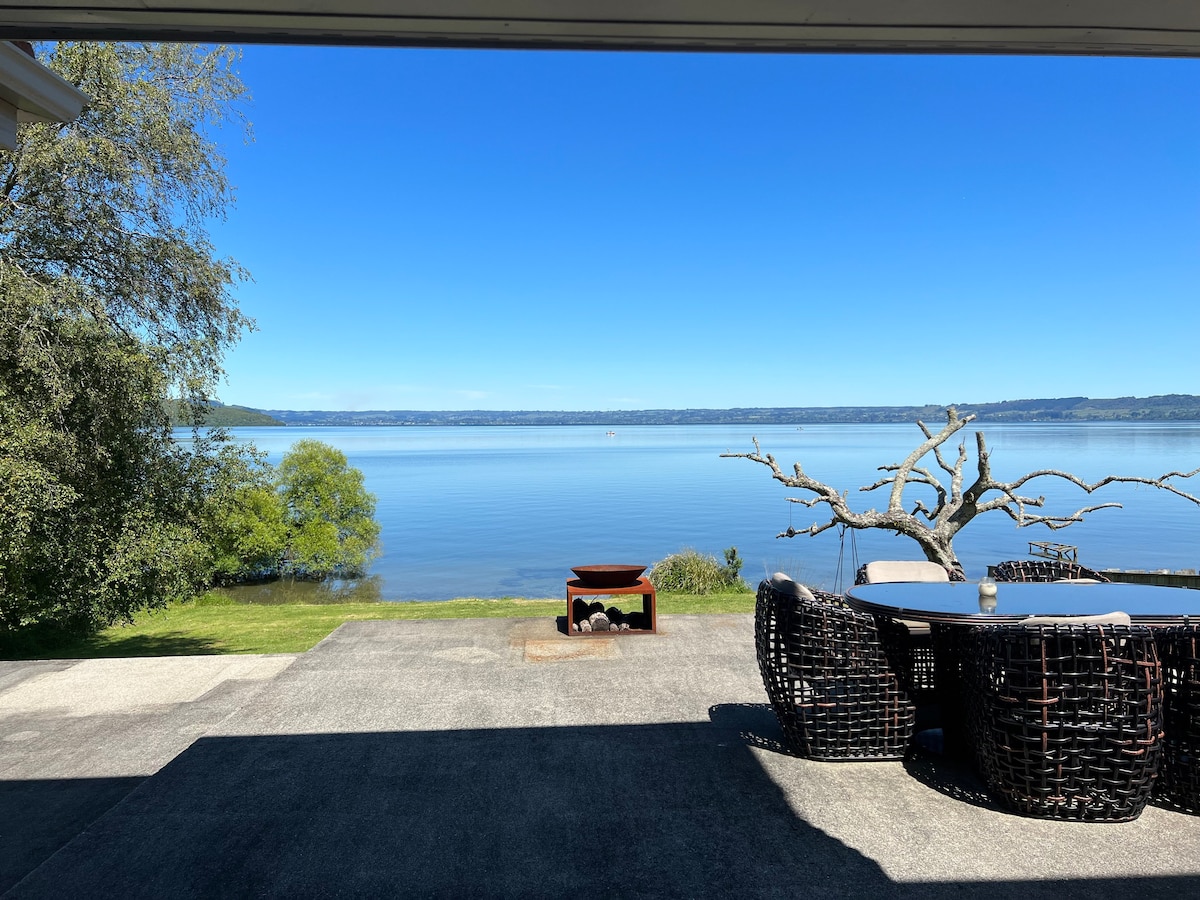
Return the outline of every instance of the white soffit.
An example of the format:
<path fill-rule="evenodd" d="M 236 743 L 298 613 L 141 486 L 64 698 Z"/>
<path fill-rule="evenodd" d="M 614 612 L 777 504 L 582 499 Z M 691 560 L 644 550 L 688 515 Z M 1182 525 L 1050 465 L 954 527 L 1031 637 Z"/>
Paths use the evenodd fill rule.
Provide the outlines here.
<path fill-rule="evenodd" d="M 70 39 L 165 40 L 468 47 L 654 49 L 671 50 L 928 53 L 981 53 L 1200 56 L 1200 3 L 1195 0 L 89 0 L 0 0 L 0 39 Z"/>
<path fill-rule="evenodd" d="M 16 125 L 20 122 L 66 122 L 75 119 L 89 98 L 72 85 L 39 63 L 22 49 L 7 42 L 0 42 L 0 148 L 12 150 L 15 146 Z"/>

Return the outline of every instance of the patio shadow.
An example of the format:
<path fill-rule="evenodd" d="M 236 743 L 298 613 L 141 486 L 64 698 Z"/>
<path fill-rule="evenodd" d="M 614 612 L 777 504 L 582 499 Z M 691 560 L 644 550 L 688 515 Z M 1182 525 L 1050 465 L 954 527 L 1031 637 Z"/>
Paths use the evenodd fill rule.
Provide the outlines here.
<path fill-rule="evenodd" d="M 15 888 L 16 897 L 309 896 L 559 896 L 586 895 L 675 897 L 792 896 L 808 891 L 825 897 L 886 891 L 890 883 L 875 863 L 797 818 L 734 730 L 710 723 L 201 738 Z M 25 783 L 26 792 L 52 791 L 52 785 Z"/>
<path fill-rule="evenodd" d="M 180 632 L 155 635 L 143 635 L 121 636 L 108 639 L 101 637 L 81 638 L 63 638 L 58 641 L 34 645 L 0 646 L 0 660 L 81 659 L 178 656 L 212 655 L 228 652 L 227 648 L 214 641 Z"/>
<path fill-rule="evenodd" d="M 6 890 L 116 804 L 145 779 L 141 777 L 114 777 L 109 778 L 11 781 L 0 780 L 0 824 L 0 894 Z"/>
<path fill-rule="evenodd" d="M 6 897 L 292 897 L 329 896 L 559 897 L 566 896 L 951 898 L 986 891 L 991 898 L 1090 898 L 1138 893 L 1164 897 L 1197 897 L 1200 879 L 1192 876 L 987 881 L 891 881 L 875 862 L 798 817 L 750 750 L 774 741 L 762 705 L 730 704 L 714 707 L 710 723 L 203 738 L 123 798 L 135 779 L 9 782 L 1 796 L 7 821 L 26 822 L 48 803 L 77 807 L 74 821 L 81 825 L 115 799 L 117 804 L 13 887 Z M 30 829 L 6 833 L 7 884 L 59 841 L 18 846 Z"/>

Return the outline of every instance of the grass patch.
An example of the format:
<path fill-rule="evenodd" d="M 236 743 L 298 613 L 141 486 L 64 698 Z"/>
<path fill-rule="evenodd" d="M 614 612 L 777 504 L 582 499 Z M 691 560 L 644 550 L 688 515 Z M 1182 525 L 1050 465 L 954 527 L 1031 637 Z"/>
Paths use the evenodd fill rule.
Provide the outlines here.
<path fill-rule="evenodd" d="M 376 603 L 252 605 L 232 603 L 217 592 L 210 592 L 194 602 L 139 614 L 133 624 L 113 626 L 91 637 L 65 639 L 36 647 L 0 647 L 0 659 L 121 657 L 256 653 L 294 653 L 307 651 L 344 622 L 359 620 L 552 617 L 565 615 L 565 599 L 460 599 L 437 602 L 386 602 Z M 742 592 L 698 596 L 664 592 L 657 595 L 658 614 L 704 614 L 753 612 L 755 594 Z M 632 599 L 636 608 L 641 599 L 623 597 L 615 603 Z"/>

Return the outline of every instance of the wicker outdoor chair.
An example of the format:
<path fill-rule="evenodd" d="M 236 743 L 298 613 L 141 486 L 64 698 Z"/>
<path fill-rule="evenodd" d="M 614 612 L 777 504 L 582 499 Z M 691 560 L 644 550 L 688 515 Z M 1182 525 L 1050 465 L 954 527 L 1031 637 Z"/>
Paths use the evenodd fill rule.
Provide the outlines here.
<path fill-rule="evenodd" d="M 1162 753 L 1163 687 L 1152 629 L 1142 626 L 1053 623 L 987 626 L 965 634 L 964 673 L 968 724 L 978 766 L 991 792 L 1011 811 L 1034 817 L 1102 822 L 1131 821 L 1140 815 L 1154 788 Z"/>
<path fill-rule="evenodd" d="M 881 643 L 891 666 L 909 697 L 918 706 L 925 706 L 937 702 L 936 691 L 934 654 L 930 627 L 926 623 L 893 618 L 885 615 L 876 615 L 875 620 Z M 923 561 L 876 561 L 861 565 L 856 573 L 855 584 L 908 581 L 925 582 L 944 582 L 952 580 L 950 572 L 935 563 Z"/>
<path fill-rule="evenodd" d="M 890 667 L 895 674 L 901 687 L 913 703 L 920 707 L 934 704 L 938 701 L 935 674 L 936 669 L 932 635 L 928 627 L 918 630 L 909 622 L 882 615 L 874 615 L 879 640 Z"/>
<path fill-rule="evenodd" d="M 1064 580 L 1092 580 L 1108 584 L 1111 580 L 1095 571 L 1075 563 L 1063 560 L 1015 560 L 1000 563 L 995 566 L 993 576 L 996 582 L 1052 582 Z"/>
<path fill-rule="evenodd" d="M 1200 626 L 1186 625 L 1159 628 L 1154 631 L 1163 670 L 1164 692 L 1164 743 L 1162 769 L 1156 789 L 1156 799 L 1161 803 L 1189 813 L 1200 813 Z"/>
<path fill-rule="evenodd" d="M 755 630 L 757 657 L 766 692 L 784 733 L 785 746 L 796 755 L 815 760 L 882 760 L 902 758 L 911 740 L 916 712 L 890 669 L 871 616 L 850 610 L 838 595 L 808 589 L 780 575 L 760 583 L 756 603 Z"/>

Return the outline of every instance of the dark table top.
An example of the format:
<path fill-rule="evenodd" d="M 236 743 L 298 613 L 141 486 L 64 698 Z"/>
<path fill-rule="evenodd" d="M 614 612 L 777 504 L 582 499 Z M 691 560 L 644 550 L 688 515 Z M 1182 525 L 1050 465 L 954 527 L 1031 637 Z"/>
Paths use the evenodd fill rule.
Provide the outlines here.
<path fill-rule="evenodd" d="M 856 585 L 846 593 L 847 602 L 857 610 L 913 620 L 949 624 L 980 624 L 1013 622 L 1032 615 L 1063 616 L 1098 615 L 1118 611 L 1128 613 L 1135 623 L 1154 625 L 1182 624 L 1187 618 L 1200 622 L 1200 591 L 1152 585 L 1067 583 L 998 583 L 995 611 L 981 613 L 977 583 L 922 583 L 904 582 Z"/>

